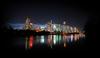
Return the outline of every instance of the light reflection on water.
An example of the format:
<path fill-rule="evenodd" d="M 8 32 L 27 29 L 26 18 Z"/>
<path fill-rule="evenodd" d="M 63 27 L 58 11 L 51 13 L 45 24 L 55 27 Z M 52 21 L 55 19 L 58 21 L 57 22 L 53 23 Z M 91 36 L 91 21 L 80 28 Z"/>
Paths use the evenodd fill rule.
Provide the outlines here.
<path fill-rule="evenodd" d="M 61 44 L 63 44 L 63 47 L 67 47 L 65 46 L 69 43 L 76 42 L 81 39 L 84 39 L 85 36 L 84 35 L 76 34 L 73 35 L 73 34 L 69 35 L 39 35 L 35 36 L 31 35 L 30 36 L 25 38 L 25 49 L 30 49 L 35 47 L 33 46 L 37 46 L 41 45 L 42 46 L 43 45 L 48 46 L 52 48 L 52 46 L 54 46 L 58 45 L 59 46 Z"/>

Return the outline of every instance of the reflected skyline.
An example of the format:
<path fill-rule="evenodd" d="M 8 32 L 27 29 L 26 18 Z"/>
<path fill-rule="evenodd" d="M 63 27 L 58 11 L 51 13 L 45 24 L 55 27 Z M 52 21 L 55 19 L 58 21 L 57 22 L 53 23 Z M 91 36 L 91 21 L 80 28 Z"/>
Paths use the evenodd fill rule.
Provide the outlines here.
<path fill-rule="evenodd" d="M 76 42 L 80 40 L 84 40 L 85 38 L 85 36 L 84 35 L 80 36 L 78 35 L 80 34 L 73 34 L 69 35 L 36 35 L 38 36 L 30 35 L 30 36 L 25 38 L 26 40 L 24 43 L 26 44 L 24 46 L 26 47 L 22 47 L 26 49 L 26 50 L 31 49 L 35 47 L 36 48 L 40 48 L 40 49 L 45 46 L 45 47 L 52 48 L 58 47 L 59 48 L 61 46 L 65 48 L 68 47 L 70 47 L 70 44 L 74 42 Z M 21 44 L 20 43 L 20 45 L 21 45 Z M 77 46 L 78 46 L 78 45 L 77 44 Z"/>

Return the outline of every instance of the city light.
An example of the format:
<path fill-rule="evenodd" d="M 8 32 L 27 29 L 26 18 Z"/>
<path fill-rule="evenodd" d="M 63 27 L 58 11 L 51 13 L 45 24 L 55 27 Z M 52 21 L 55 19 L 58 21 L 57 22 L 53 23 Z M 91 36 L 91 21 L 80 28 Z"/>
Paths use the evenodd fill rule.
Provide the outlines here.
<path fill-rule="evenodd" d="M 66 43 L 64 43 L 64 47 L 66 48 Z"/>
<path fill-rule="evenodd" d="M 56 39 L 53 40 L 54 44 L 56 44 Z"/>
<path fill-rule="evenodd" d="M 71 35 L 71 43 L 73 40 L 73 35 Z"/>
<path fill-rule="evenodd" d="M 29 41 L 29 46 L 31 49 L 34 43 L 33 36 L 30 36 Z"/>
<path fill-rule="evenodd" d="M 44 36 L 41 36 L 40 42 L 43 43 L 44 43 Z"/>
<path fill-rule="evenodd" d="M 67 44 L 65 43 L 71 43 L 75 41 L 75 42 L 79 40 L 80 40 L 81 37 L 85 37 L 85 34 L 82 32 L 84 31 L 82 31 L 78 28 L 74 26 L 74 27 L 67 25 L 65 24 L 67 24 L 64 20 L 63 24 L 56 24 L 51 22 L 53 21 L 46 23 L 48 24 L 41 25 L 32 23 L 32 21 L 31 23 L 29 18 L 27 18 L 25 24 L 23 26 L 23 30 L 26 30 L 24 31 L 30 30 L 33 35 L 29 36 L 31 37 L 26 37 L 25 40 L 25 49 L 31 48 L 34 46 L 32 45 L 36 45 L 33 43 L 40 44 L 46 44 L 50 47 L 53 48 L 53 46 L 55 46 L 59 44 L 59 45 L 63 43 L 63 47 L 67 48 L 66 47 Z M 33 37 L 34 34 L 35 37 Z"/>
<path fill-rule="evenodd" d="M 26 39 L 25 44 L 25 49 L 28 49 L 28 37 L 24 38 Z"/>
<path fill-rule="evenodd" d="M 56 44 L 56 39 L 57 39 L 55 35 L 52 37 L 54 37 L 53 40 L 54 44 Z"/>
<path fill-rule="evenodd" d="M 33 1 L 35 0 L 29 1 L 19 1 L 13 2 L 15 1 L 11 1 L 7 0 L 9 1 L 4 1 L 4 4 L 2 8 L 3 8 L 1 12 L 2 17 L 0 21 L 1 21 L 0 26 L 1 33 L 1 37 L 5 37 L 5 39 L 3 38 L 0 39 L 7 40 L 2 44 L 6 45 L 5 48 L 5 49 L 9 50 L 13 49 L 16 50 L 20 51 L 23 53 L 24 48 L 26 54 L 29 53 L 29 56 L 32 51 L 33 51 L 34 54 L 35 52 L 38 54 L 37 52 L 39 51 L 41 55 L 41 52 L 45 52 L 43 51 L 46 50 L 46 53 L 51 53 L 52 55 L 51 50 L 52 52 L 53 50 L 54 56 L 57 51 L 59 54 L 60 50 L 62 54 L 63 51 L 68 52 L 73 51 L 73 49 L 78 51 L 79 50 L 87 49 L 88 50 L 87 48 L 89 44 L 92 46 L 91 42 L 92 44 L 92 40 L 94 40 L 96 39 L 91 39 L 92 37 L 94 38 L 96 38 L 97 34 L 93 34 L 97 32 L 94 31 L 99 31 L 98 23 L 95 23 L 98 21 L 99 17 L 98 17 L 99 15 L 94 12 L 99 12 L 99 8 L 97 11 L 91 7 L 92 5 L 87 5 L 90 1 L 86 3 L 85 6 L 78 4 L 83 4 L 85 3 L 78 3 L 78 1 L 74 1 L 62 0 L 60 1 L 56 0 L 50 1 L 52 0 L 41 1 L 43 0 L 37 1 L 39 0 Z M 93 44 L 94 44 L 95 41 L 93 41 Z M 91 37 L 91 35 L 92 35 L 94 36 Z M 7 43 L 8 45 L 4 44 Z M 67 56 L 67 55 L 68 54 L 64 55 Z M 89 8 L 90 6 L 90 9 L 87 8 Z M 95 29 L 98 28 L 97 30 Z M 86 49 L 85 47 L 86 44 Z M 74 48 L 77 47 L 79 48 Z M 47 51 L 49 50 L 50 52 Z M 96 4 L 92 4 L 94 5 Z M 91 38 L 89 39 L 87 38 Z M 29 52 L 27 52 L 28 50 Z M 5 3 L 6 2 L 8 3 Z M 70 2 L 72 3 L 69 3 Z M 3 35 L 5 36 L 2 36 Z M 11 39 L 8 39 L 9 38 Z M 10 48 L 11 46 L 11 49 Z M 60 48 L 62 49 L 59 49 Z M 45 54 L 44 55 L 45 57 Z M 34 55 L 33 56 L 34 58 Z"/>
<path fill-rule="evenodd" d="M 16 26 L 14 25 L 16 24 L 11 24 L 14 28 L 15 29 L 29 30 L 35 30 L 36 32 L 40 32 L 44 30 L 45 31 L 52 32 L 57 31 L 55 32 L 59 32 L 63 31 L 65 33 L 70 33 L 79 32 L 80 30 L 81 29 L 74 27 L 76 26 L 73 27 L 65 24 L 67 24 L 64 20 L 63 24 L 60 24 L 52 23 L 52 20 L 46 24 L 41 24 L 43 25 L 39 24 L 41 25 L 37 24 L 35 24 L 31 22 L 30 23 L 30 18 L 27 18 L 25 24 L 21 24 L 21 25 L 22 26 L 18 27 L 20 25 Z M 23 26 L 24 26 L 24 27 L 23 28 Z"/>

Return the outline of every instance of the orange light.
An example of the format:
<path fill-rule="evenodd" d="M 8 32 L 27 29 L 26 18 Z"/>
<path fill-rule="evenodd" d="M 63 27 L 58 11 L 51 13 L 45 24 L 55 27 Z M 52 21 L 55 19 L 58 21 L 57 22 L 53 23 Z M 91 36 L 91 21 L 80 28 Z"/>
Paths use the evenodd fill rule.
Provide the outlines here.
<path fill-rule="evenodd" d="M 37 29 L 36 32 L 39 32 Z"/>
<path fill-rule="evenodd" d="M 64 47 L 66 48 L 66 43 L 64 43 Z"/>

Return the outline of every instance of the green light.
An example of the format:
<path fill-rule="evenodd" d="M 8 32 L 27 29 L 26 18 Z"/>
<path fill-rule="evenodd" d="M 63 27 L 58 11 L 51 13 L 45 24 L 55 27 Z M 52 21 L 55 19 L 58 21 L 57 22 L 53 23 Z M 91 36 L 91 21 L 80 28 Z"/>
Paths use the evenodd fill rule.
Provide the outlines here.
<path fill-rule="evenodd" d="M 28 47 L 28 37 L 24 38 L 26 39 L 25 45 L 25 49 L 29 48 Z"/>

